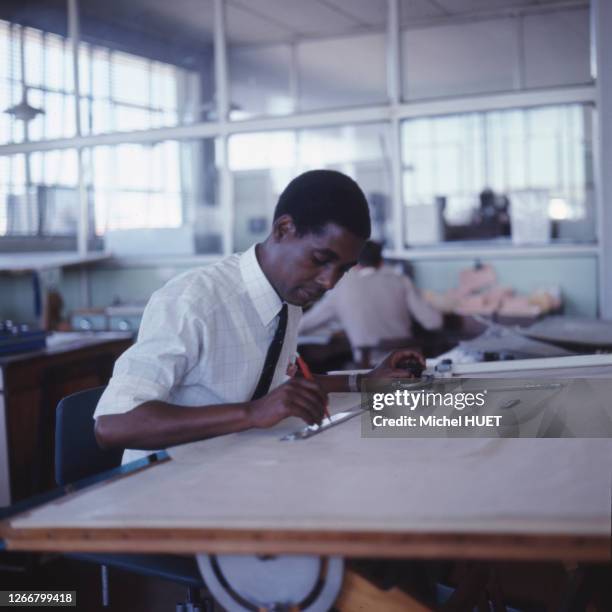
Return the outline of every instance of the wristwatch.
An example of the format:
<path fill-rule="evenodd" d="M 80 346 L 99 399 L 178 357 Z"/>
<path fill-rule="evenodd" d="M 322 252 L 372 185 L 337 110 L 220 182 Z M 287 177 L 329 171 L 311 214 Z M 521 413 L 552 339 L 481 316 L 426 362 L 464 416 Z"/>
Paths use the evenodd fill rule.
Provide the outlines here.
<path fill-rule="evenodd" d="M 359 383 L 359 378 L 361 375 L 357 373 L 353 373 L 348 375 L 348 387 L 350 392 L 360 392 Z"/>

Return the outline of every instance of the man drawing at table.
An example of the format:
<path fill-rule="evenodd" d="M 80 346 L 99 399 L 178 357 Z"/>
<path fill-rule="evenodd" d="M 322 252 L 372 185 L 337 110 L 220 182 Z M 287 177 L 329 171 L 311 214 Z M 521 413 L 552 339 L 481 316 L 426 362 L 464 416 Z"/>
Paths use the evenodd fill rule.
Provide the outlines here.
<path fill-rule="evenodd" d="M 124 462 L 144 456 L 149 451 L 251 428 L 269 428 L 288 416 L 298 416 L 309 424 L 322 422 L 328 392 L 357 390 L 357 379 L 345 376 L 316 376 L 314 381 L 296 377 L 287 380 L 286 371 L 296 351 L 298 326 L 303 307 L 321 298 L 355 263 L 370 232 L 370 220 L 366 196 L 352 179 L 336 171 L 314 170 L 296 177 L 282 193 L 276 207 L 271 232 L 265 241 L 240 254 L 234 254 L 217 263 L 181 274 L 153 294 L 144 312 L 137 342 L 118 359 L 110 382 L 96 409 L 96 438 L 102 447 L 125 447 Z M 391 378 L 410 376 L 397 365 L 413 352 L 397 350 L 366 376 Z"/>

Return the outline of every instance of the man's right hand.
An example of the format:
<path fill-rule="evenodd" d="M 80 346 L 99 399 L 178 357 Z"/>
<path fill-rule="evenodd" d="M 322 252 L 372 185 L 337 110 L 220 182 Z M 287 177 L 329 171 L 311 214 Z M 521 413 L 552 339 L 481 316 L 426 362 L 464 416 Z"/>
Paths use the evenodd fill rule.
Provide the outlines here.
<path fill-rule="evenodd" d="M 324 416 L 324 408 L 328 401 L 327 395 L 315 381 L 310 381 L 303 378 L 292 378 L 263 397 L 249 403 L 249 417 L 252 427 L 265 428 L 273 426 L 288 416 L 295 416 L 301 418 L 309 425 L 320 424 Z"/>

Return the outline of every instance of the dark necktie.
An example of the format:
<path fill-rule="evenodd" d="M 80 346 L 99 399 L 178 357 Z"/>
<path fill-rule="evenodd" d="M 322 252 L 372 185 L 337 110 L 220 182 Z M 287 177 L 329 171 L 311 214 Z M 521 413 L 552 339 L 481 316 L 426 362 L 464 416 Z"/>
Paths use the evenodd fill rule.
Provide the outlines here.
<path fill-rule="evenodd" d="M 274 336 L 267 352 L 262 372 L 259 379 L 255 392 L 253 393 L 252 400 L 256 400 L 262 397 L 268 393 L 278 361 L 281 351 L 285 335 L 287 324 L 287 314 L 288 310 L 287 305 L 285 302 L 280 311 L 278 325 Z"/>

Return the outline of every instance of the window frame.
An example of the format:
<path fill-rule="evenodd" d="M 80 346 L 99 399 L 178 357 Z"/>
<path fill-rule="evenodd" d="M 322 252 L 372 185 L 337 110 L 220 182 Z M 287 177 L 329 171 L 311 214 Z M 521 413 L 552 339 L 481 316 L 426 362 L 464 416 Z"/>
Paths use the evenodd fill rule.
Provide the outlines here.
<path fill-rule="evenodd" d="M 572 103 L 597 104 L 597 84 L 587 84 L 445 98 L 407 102 L 401 101 L 401 34 L 399 0 L 388 0 L 386 35 L 387 103 L 369 106 L 343 108 L 304 113 L 297 112 L 281 116 L 269 116 L 230 121 L 229 83 L 224 0 L 214 0 L 214 57 L 217 112 L 215 120 L 192 124 L 132 131 L 81 135 L 69 138 L 0 145 L 0 155 L 75 147 L 78 151 L 100 145 L 155 142 L 162 139 L 175 140 L 214 138 L 218 143 L 218 205 L 225 214 L 223 237 L 223 255 L 233 253 L 233 232 L 232 181 L 227 152 L 229 135 L 257 131 L 332 127 L 341 125 L 384 122 L 389 126 L 391 142 L 390 148 L 393 216 L 396 231 L 394 243 L 399 246 L 385 254 L 401 259 L 432 259 L 448 257 L 450 252 L 478 257 L 493 254 L 507 256 L 554 254 L 600 255 L 600 240 L 594 244 L 553 244 L 542 246 L 501 246 L 492 244 L 457 246 L 450 248 L 443 243 L 427 248 L 405 248 L 403 239 L 404 211 L 402 198 L 401 121 L 408 118 L 500 110 Z M 78 8 L 76 2 L 69 1 L 69 40 L 73 50 L 74 71 L 79 72 Z M 86 206 L 82 206 L 79 223 L 78 252 L 85 256 L 88 252 Z M 597 224 L 602 222 L 601 198 L 597 197 Z M 74 98 L 79 100 L 83 98 L 76 78 Z M 537 6 L 539 12 L 554 11 L 561 7 Z M 193 262 L 201 261 L 201 256 L 194 255 Z M 517 15 L 530 9 L 517 9 Z M 160 259 L 151 255 L 151 260 Z"/>

